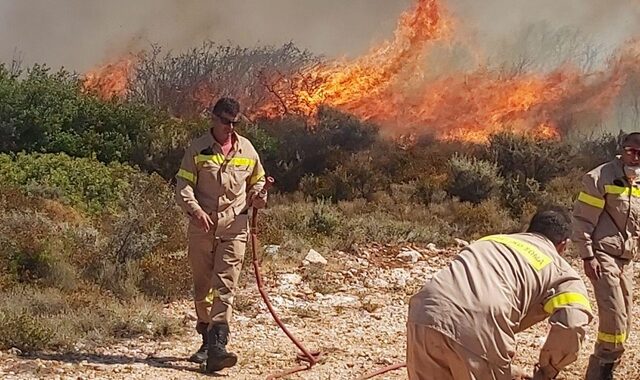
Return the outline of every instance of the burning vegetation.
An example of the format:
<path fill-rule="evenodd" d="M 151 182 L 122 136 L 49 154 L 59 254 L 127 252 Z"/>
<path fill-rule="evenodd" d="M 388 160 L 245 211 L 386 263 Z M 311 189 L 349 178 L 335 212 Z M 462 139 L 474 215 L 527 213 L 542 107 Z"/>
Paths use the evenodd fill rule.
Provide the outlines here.
<path fill-rule="evenodd" d="M 637 72 L 638 54 L 636 46 L 631 44 L 612 57 L 606 69 L 588 72 L 568 62 L 554 69 L 539 72 L 523 69 L 510 72 L 491 67 L 478 60 L 470 70 L 432 75 L 425 59 L 436 43 L 447 43 L 454 38 L 455 21 L 445 12 L 439 0 L 416 0 L 415 5 L 400 16 L 393 38 L 371 49 L 369 53 L 352 60 L 322 61 L 289 45 L 280 49 L 283 57 L 265 50 L 251 53 L 244 49 L 211 52 L 211 45 L 187 54 L 184 58 L 200 56 L 190 67 L 185 61 L 171 60 L 164 69 L 176 79 L 172 81 L 150 77 L 150 73 L 157 73 L 158 48 L 149 54 L 141 53 L 136 60 L 130 56 L 86 74 L 84 87 L 104 98 L 140 96 L 148 103 L 163 106 L 179 117 L 192 116 L 202 111 L 221 95 L 232 95 L 241 99 L 251 117 L 272 119 L 290 115 L 305 117 L 312 126 L 320 106 L 328 106 L 377 124 L 393 135 L 429 134 L 443 140 L 486 141 L 491 134 L 506 130 L 547 138 L 557 138 L 570 130 L 577 116 L 601 120 L 610 113 L 621 90 L 630 77 Z M 222 61 L 221 52 L 228 59 L 243 53 L 248 61 L 229 65 L 221 70 L 214 65 Z"/>

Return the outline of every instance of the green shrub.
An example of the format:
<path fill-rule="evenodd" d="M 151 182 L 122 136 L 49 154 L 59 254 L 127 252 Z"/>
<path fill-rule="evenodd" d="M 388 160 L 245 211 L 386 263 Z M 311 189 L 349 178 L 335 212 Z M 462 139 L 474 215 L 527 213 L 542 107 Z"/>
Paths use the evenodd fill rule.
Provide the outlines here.
<path fill-rule="evenodd" d="M 497 163 L 502 177 L 518 177 L 522 180 L 534 179 L 543 187 L 554 177 L 565 174 L 575 167 L 575 152 L 571 145 L 561 141 L 541 139 L 508 133 L 501 133 L 490 136 L 487 152 L 489 158 Z"/>
<path fill-rule="evenodd" d="M 157 171 L 167 179 L 175 176 L 185 144 L 197 132 L 207 128 L 200 120 L 184 121 L 170 117 L 167 113 L 138 102 L 105 102 L 92 95 L 81 91 L 82 83 L 79 77 L 63 70 L 53 73 L 46 66 L 36 65 L 25 72 L 14 72 L 4 65 L 0 65 L 0 121 L 0 153 L 19 152 L 64 153 L 74 157 L 94 157 L 102 162 L 127 162 L 149 171 Z"/>
<path fill-rule="evenodd" d="M 75 158 L 62 154 L 42 154 L 38 153 L 30 154 L 20 153 L 13 157 L 5 154 L 0 154 L 0 181 L 5 185 L 12 185 L 22 188 L 31 194 L 53 199 L 59 199 L 82 210 L 92 213 L 98 213 L 104 210 L 113 210 L 121 197 L 129 191 L 131 177 L 135 176 L 135 170 L 128 166 L 117 163 L 106 165 L 89 158 Z"/>
<path fill-rule="evenodd" d="M 412 195 L 412 199 L 426 205 L 433 203 L 439 203 L 445 200 L 447 194 L 445 190 L 445 186 L 447 178 L 444 174 L 439 176 L 424 176 L 414 183 L 414 190 Z"/>
<path fill-rule="evenodd" d="M 15 347 L 23 351 L 38 350 L 50 346 L 54 338 L 55 332 L 53 326 L 49 326 L 41 323 L 38 317 L 27 312 L 23 312 L 19 314 L 15 314 L 5 311 L 0 311 L 0 340 L 1 346 L 5 349 Z"/>
<path fill-rule="evenodd" d="M 321 200 L 316 203 L 313 209 L 313 211 L 307 223 L 307 227 L 315 233 L 328 236 L 332 235 L 338 227 L 340 223 L 340 219 L 337 214 L 331 210 L 331 206 Z"/>
<path fill-rule="evenodd" d="M 543 196 L 544 192 L 539 182 L 533 178 L 525 178 L 517 175 L 507 177 L 502 187 L 502 202 L 505 207 L 510 210 L 512 216 L 517 217 L 515 216 L 521 215 L 528 203 L 535 203 L 539 198 Z"/>
<path fill-rule="evenodd" d="M 446 186 L 448 193 L 459 198 L 461 200 L 475 203 L 479 203 L 491 197 L 497 193 L 503 182 L 502 178 L 498 174 L 498 169 L 495 164 L 474 158 L 456 155 L 449 160 L 449 178 Z"/>
<path fill-rule="evenodd" d="M 301 179 L 305 176 L 318 176 L 328 173 L 342 165 L 334 177 L 324 183 L 329 192 L 337 192 L 348 198 L 349 189 L 340 189 L 343 180 L 347 180 L 346 176 L 359 176 L 358 171 L 366 170 L 361 157 L 353 158 L 352 153 L 362 151 L 371 146 L 376 139 L 377 131 L 372 125 L 358 121 L 355 117 L 343 114 L 328 108 L 323 108 L 319 111 L 317 125 L 309 126 L 305 120 L 297 117 L 261 121 L 258 127 L 270 135 L 276 144 L 263 155 L 266 171 L 276 178 L 278 190 L 289 192 L 298 190 Z M 350 162 L 354 159 L 360 160 L 356 163 Z M 328 197 L 327 193 L 318 196 Z"/>
<path fill-rule="evenodd" d="M 557 177 L 551 180 L 547 185 L 544 192 L 539 197 L 535 199 L 535 204 L 539 207 L 556 206 L 560 206 L 570 210 L 573 206 L 575 200 L 578 194 L 582 189 L 581 177 L 586 173 L 580 169 L 576 169 L 563 176 Z"/>
<path fill-rule="evenodd" d="M 0 259 L 3 282 L 37 283 L 65 289 L 74 289 L 80 279 L 96 282 L 124 297 L 130 298 L 141 292 L 161 297 L 174 297 L 179 293 L 184 294 L 185 284 L 181 282 L 163 288 L 153 279 L 162 269 L 162 260 L 177 266 L 170 258 L 186 248 L 185 218 L 175 203 L 172 190 L 159 175 L 148 175 L 122 164 L 106 165 L 94 160 L 70 157 L 63 154 L 19 154 L 13 159 L 6 155 L 0 155 L 0 177 L 13 187 L 3 186 L 0 190 Z M 53 197 L 70 204 L 66 205 L 44 197 Z M 155 260 L 144 260 L 153 255 Z M 45 192 L 46 187 L 53 190 Z"/>

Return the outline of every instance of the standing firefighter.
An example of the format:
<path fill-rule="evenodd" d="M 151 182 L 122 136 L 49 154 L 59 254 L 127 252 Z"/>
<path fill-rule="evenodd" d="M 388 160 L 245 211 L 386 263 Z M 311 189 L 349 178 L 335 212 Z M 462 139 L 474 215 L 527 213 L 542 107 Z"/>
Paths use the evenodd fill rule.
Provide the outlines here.
<path fill-rule="evenodd" d="M 196 331 L 202 335 L 202 347 L 189 359 L 202 364 L 206 359 L 206 371 L 213 372 L 235 365 L 237 358 L 235 354 L 226 351 L 234 297 L 244 257 L 248 233 L 248 209 L 252 207 L 263 208 L 267 201 L 259 194 L 265 182 L 264 171 L 257 153 L 250 141 L 234 132 L 234 124 L 238 121 L 240 113 L 239 103 L 233 99 L 223 97 L 214 106 L 211 112 L 211 128 L 207 133 L 193 141 L 186 151 L 177 175 L 176 199 L 190 219 L 188 230 L 188 255 L 194 281 L 194 294 L 197 319 Z"/>
<path fill-rule="evenodd" d="M 570 216 L 562 210 L 539 211 L 533 218 L 526 233 L 487 236 L 463 249 L 450 265 L 436 274 L 410 301 L 407 329 L 407 367 L 410 380 L 512 380 L 511 361 L 516 352 L 516 334 L 547 318 L 551 327 L 538 359 L 533 380 L 552 379 L 566 366 L 576 360 L 584 338 L 586 326 L 590 323 L 592 316 L 585 285 L 577 273 L 560 255 L 565 250 L 570 232 Z"/>
<path fill-rule="evenodd" d="M 632 260 L 638 248 L 640 219 L 640 133 L 632 133 L 623 138 L 621 155 L 587 173 L 582 179 L 583 189 L 578 196 L 574 209 L 574 231 L 572 239 L 576 244 L 584 263 L 584 271 L 593 284 L 598 307 L 599 325 L 594 353 L 590 358 L 586 376 L 588 380 L 612 379 L 615 368 L 618 364 L 625 348 L 625 344 L 630 334 L 633 285 L 633 265 Z"/>

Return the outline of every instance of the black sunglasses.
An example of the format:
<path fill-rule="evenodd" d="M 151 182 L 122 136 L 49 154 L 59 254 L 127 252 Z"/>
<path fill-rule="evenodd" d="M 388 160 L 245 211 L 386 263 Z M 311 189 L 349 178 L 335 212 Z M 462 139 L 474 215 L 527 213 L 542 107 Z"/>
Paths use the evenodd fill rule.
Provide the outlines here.
<path fill-rule="evenodd" d="M 229 119 L 227 118 L 219 115 L 215 115 L 220 121 L 222 124 L 226 125 L 233 126 L 233 124 L 236 124 L 240 121 L 236 120 Z"/>

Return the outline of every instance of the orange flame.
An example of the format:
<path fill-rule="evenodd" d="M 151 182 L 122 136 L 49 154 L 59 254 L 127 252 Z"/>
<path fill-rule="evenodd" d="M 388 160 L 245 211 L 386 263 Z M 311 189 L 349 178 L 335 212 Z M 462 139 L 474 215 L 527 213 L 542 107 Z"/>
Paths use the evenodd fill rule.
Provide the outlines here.
<path fill-rule="evenodd" d="M 299 114 L 313 116 L 320 105 L 327 105 L 339 108 L 365 118 L 373 117 L 375 113 L 368 115 L 368 101 L 380 96 L 389 88 L 404 70 L 415 65 L 420 56 L 425 43 L 440 38 L 446 30 L 446 25 L 441 16 L 437 0 L 418 0 L 416 7 L 410 12 L 406 12 L 401 15 L 395 34 L 395 39 L 391 42 L 386 42 L 366 55 L 352 62 L 336 62 L 332 64 L 308 68 L 295 78 L 285 78 L 271 85 L 271 90 L 280 101 L 266 104 L 256 112 L 254 116 L 274 117 L 287 113 Z"/>
<path fill-rule="evenodd" d="M 426 82 L 422 79 L 419 60 L 427 43 L 447 35 L 449 24 L 443 17 L 437 0 L 418 0 L 415 8 L 401 16 L 393 41 L 384 44 L 367 55 L 352 62 L 307 68 L 299 77 L 285 79 L 275 83 L 271 89 L 278 99 L 263 106 L 253 116 L 274 117 L 289 113 L 313 116 L 322 103 L 396 130 L 401 134 L 412 133 L 435 133 L 438 138 L 483 142 L 493 133 L 509 129 L 515 132 L 526 133 L 545 138 L 559 138 L 561 119 L 572 112 L 588 110 L 601 112 L 610 108 L 624 81 L 625 74 L 633 64 L 638 64 L 637 54 L 626 54 L 627 58 L 614 65 L 612 70 L 587 77 L 576 68 L 564 67 L 548 74 L 527 73 L 505 78 L 503 74 L 482 68 L 470 73 L 453 75 Z M 635 47 L 631 51 L 640 50 Z"/>
<path fill-rule="evenodd" d="M 427 81 L 423 79 L 421 59 L 429 43 L 442 39 L 450 34 L 450 20 L 444 16 L 438 0 L 416 0 L 415 6 L 401 15 L 393 39 L 373 48 L 368 54 L 351 61 L 338 61 L 307 67 L 298 74 L 290 77 L 262 78 L 262 83 L 273 96 L 268 99 L 248 99 L 253 117 L 275 118 L 288 114 L 302 115 L 313 119 L 321 105 L 327 105 L 352 114 L 364 120 L 371 120 L 401 136 L 412 136 L 423 133 L 432 133 L 441 139 L 484 142 L 491 133 L 507 130 L 548 138 L 559 138 L 573 112 L 594 112 L 600 115 L 609 110 L 630 73 L 638 72 L 640 57 L 640 43 L 628 45 L 606 71 L 587 75 L 572 66 L 561 67 L 550 73 L 527 73 L 508 76 L 501 72 L 483 68 L 471 72 L 445 76 Z M 95 91 L 104 98 L 126 97 L 128 79 L 135 60 L 129 57 L 87 74 L 84 84 L 85 89 Z M 191 100 L 202 108 L 214 101 L 218 93 L 210 84 L 205 83 L 195 87 L 191 94 Z"/>
<path fill-rule="evenodd" d="M 473 73 L 442 78 L 428 83 L 422 82 L 419 61 L 427 43 L 447 35 L 449 24 L 443 17 L 437 0 L 419 0 L 414 9 L 401 15 L 395 34 L 395 39 L 382 45 L 363 57 L 351 62 L 308 68 L 298 77 L 281 79 L 270 88 L 278 100 L 264 105 L 253 115 L 259 117 L 276 117 L 288 113 L 314 116 L 319 106 L 324 104 L 398 130 L 408 129 L 420 132 L 434 132 L 442 139 L 460 139 L 470 141 L 484 141 L 492 133 L 509 128 L 519 132 L 530 131 L 537 135 L 549 138 L 559 136 L 556 123 L 549 119 L 554 110 L 550 105 L 559 104 L 571 94 L 571 86 L 579 84 L 579 74 L 571 70 L 560 71 L 548 76 L 525 75 L 506 79 L 486 70 L 479 70 Z M 408 86 L 418 87 L 417 95 L 409 95 Z"/>
<path fill-rule="evenodd" d="M 111 98 L 123 99 L 127 96 L 129 89 L 129 81 L 137 60 L 134 56 L 128 55 L 113 63 L 110 63 L 85 74 L 82 85 L 85 92 L 94 93 L 102 99 L 113 99 Z"/>

